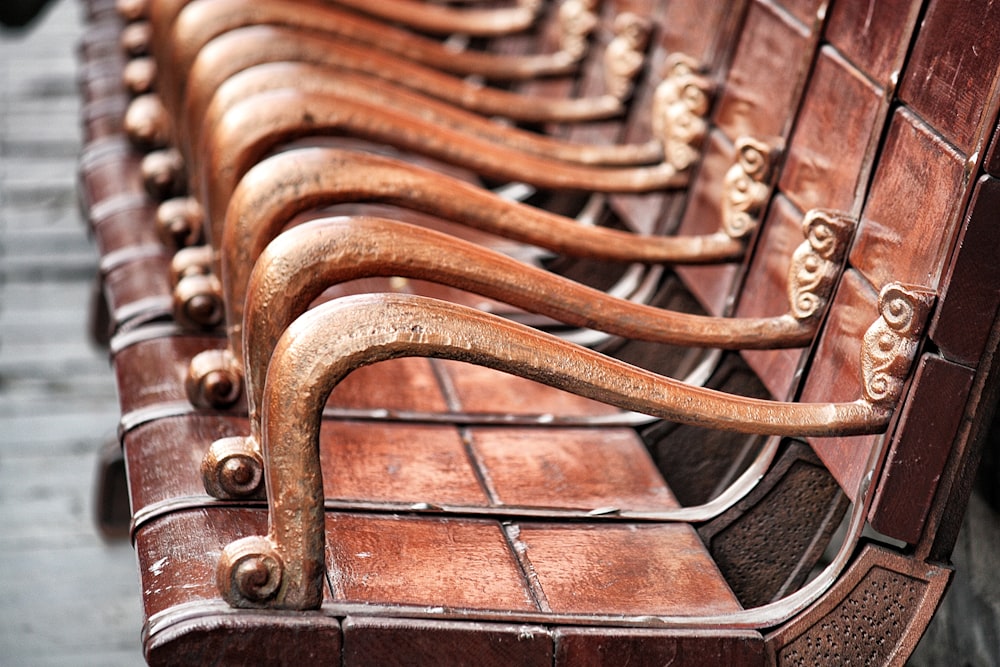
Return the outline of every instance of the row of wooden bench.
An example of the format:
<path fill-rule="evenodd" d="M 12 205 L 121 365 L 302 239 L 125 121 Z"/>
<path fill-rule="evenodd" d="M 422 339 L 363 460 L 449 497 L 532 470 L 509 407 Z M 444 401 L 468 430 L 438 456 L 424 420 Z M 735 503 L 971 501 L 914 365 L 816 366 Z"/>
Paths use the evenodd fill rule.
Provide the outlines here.
<path fill-rule="evenodd" d="M 990 3 L 751 0 L 710 5 L 692 0 L 441 3 L 424 1 L 87 0 L 90 29 L 80 46 L 82 107 L 81 202 L 102 253 L 95 335 L 109 343 L 122 404 L 121 457 L 108 462 L 104 516 L 113 519 L 124 472 L 143 589 L 145 655 L 152 664 L 342 661 L 346 664 L 653 664 L 902 664 L 919 639 L 951 576 L 948 561 L 996 394 L 993 359 L 1000 280 L 995 262 L 1000 48 L 989 36 L 1000 20 Z"/>

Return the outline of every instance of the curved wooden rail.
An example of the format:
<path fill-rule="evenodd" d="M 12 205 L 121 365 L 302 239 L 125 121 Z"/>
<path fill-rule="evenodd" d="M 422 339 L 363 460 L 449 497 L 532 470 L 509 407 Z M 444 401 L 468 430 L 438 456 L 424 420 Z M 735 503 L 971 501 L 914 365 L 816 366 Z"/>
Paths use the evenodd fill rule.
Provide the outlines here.
<path fill-rule="evenodd" d="M 794 253 L 790 270 L 789 313 L 767 318 L 719 318 L 678 313 L 623 300 L 452 237 L 415 226 L 374 218 L 325 219 L 306 223 L 281 234 L 258 259 L 250 280 L 242 332 L 238 320 L 229 320 L 230 351 L 215 350 L 192 361 L 187 392 L 194 397 L 212 395 L 212 382 L 228 376 L 223 385 L 231 390 L 244 382 L 253 442 L 258 441 L 261 399 L 268 362 L 281 333 L 330 286 L 360 278 L 399 276 L 441 283 L 494 299 L 570 324 L 635 339 L 676 345 L 730 349 L 774 348 L 800 346 L 811 340 L 835 281 L 853 224 L 824 212 L 813 212 L 803 224 L 808 240 Z M 249 476 L 255 483 L 231 485 L 220 466 L 234 456 L 228 440 L 212 446 L 201 466 L 206 489 L 218 498 L 253 494 L 261 478 L 259 471 Z M 242 456 L 246 470 L 255 470 L 259 454 L 245 451 Z"/>
<path fill-rule="evenodd" d="M 222 217 L 233 189 L 241 176 L 256 162 L 282 143 L 303 136 L 348 134 L 353 137 L 387 144 L 472 170 L 485 176 L 510 181 L 526 182 L 542 188 L 605 192 L 645 192 L 686 186 L 690 175 L 664 163 L 646 167 L 599 167 L 571 164 L 513 150 L 503 145 L 468 136 L 449 128 L 444 128 L 413 115 L 330 94 L 308 94 L 286 89 L 258 94 L 239 103 L 227 113 L 213 133 L 205 135 L 206 150 L 200 164 L 193 166 L 194 183 L 206 197 L 209 220 Z"/>
<path fill-rule="evenodd" d="M 503 302 L 578 327 L 597 329 L 627 338 L 683 346 L 734 349 L 766 349 L 803 346 L 812 339 L 821 309 L 812 309 L 803 319 L 789 313 L 767 318 L 722 318 L 686 314 L 610 297 L 603 292 L 439 232 L 384 219 L 352 217 L 317 220 L 297 226 L 278 236 L 258 258 L 248 287 L 242 346 L 237 342 L 239 330 L 230 339 L 236 354 L 244 349 L 252 425 L 256 420 L 256 403 L 262 393 L 264 376 L 271 354 L 282 332 L 329 287 L 358 278 L 397 276 L 440 283 Z M 829 294 L 813 293 L 816 298 L 825 302 Z"/>
<path fill-rule="evenodd" d="M 190 83 L 201 89 L 195 96 L 201 99 L 212 99 L 206 109 L 190 106 L 182 116 L 187 118 L 191 144 L 186 150 L 196 162 L 202 137 L 208 135 L 230 109 L 249 97 L 273 90 L 292 89 L 303 94 L 334 95 L 363 104 L 376 105 L 418 118 L 425 123 L 451 129 L 468 137 L 476 137 L 511 149 L 573 164 L 612 166 L 625 166 L 651 164 L 662 161 L 664 156 L 662 144 L 657 139 L 637 144 L 578 144 L 515 128 L 507 127 L 490 119 L 388 82 L 373 85 L 371 77 L 353 72 L 304 63 L 274 62 L 253 66 L 234 75 L 217 88 L 202 87 L 200 81 L 191 78 Z"/>
<path fill-rule="evenodd" d="M 453 8 L 412 0 L 379 0 L 375 3 L 368 0 L 332 0 L 331 4 L 339 5 L 385 20 L 397 22 L 415 30 L 434 34 L 447 35 L 457 33 L 480 37 L 501 36 L 526 30 L 532 26 L 542 4 L 541 0 L 522 0 L 510 7 L 479 8 Z"/>
<path fill-rule="evenodd" d="M 575 122 L 608 119 L 625 111 L 621 100 L 609 94 L 583 98 L 550 97 L 523 94 L 470 81 L 421 64 L 387 54 L 376 48 L 351 42 L 334 36 L 303 32 L 280 26 L 258 25 L 233 30 L 213 39 L 199 52 L 190 72 L 184 97 L 188 117 L 201 117 L 208 104 L 208 97 L 228 78 L 237 72 L 265 62 L 296 61 L 350 70 L 406 87 L 480 114 L 503 117 L 522 122 Z"/>
<path fill-rule="evenodd" d="M 633 367 L 584 348 L 580 348 L 525 327 L 477 311 L 434 300 L 404 295 L 367 295 L 338 299 L 303 314 L 281 337 L 268 371 L 260 446 L 268 479 L 269 535 L 241 539 L 225 547 L 217 571 L 221 595 L 233 606 L 281 609 L 316 609 L 322 602 L 325 564 L 324 498 L 319 453 L 319 435 L 323 407 L 335 386 L 355 368 L 402 356 L 426 356 L 471 362 L 508 372 L 627 409 L 686 424 L 758 434 L 814 436 L 878 433 L 886 428 L 914 354 L 932 296 L 893 284 L 884 289 L 879 302 L 885 319 L 879 319 L 865 337 L 865 351 L 892 355 L 893 362 L 879 367 L 892 370 L 894 392 L 872 395 L 868 361 L 860 361 L 865 371 L 865 395 L 850 403 L 791 403 L 752 399 L 689 386 Z"/>
<path fill-rule="evenodd" d="M 213 38 L 229 30 L 256 24 L 272 24 L 308 31 L 332 34 L 456 75 L 476 75 L 493 80 L 524 80 L 544 76 L 570 74 L 576 70 L 578 57 L 562 51 L 532 55 L 512 56 L 469 51 L 456 53 L 440 43 L 334 7 L 295 3 L 287 0 L 259 0 L 249 3 L 238 0 L 160 0 L 151 7 L 155 53 L 163 71 L 163 93 L 170 108 L 175 109 L 182 82 L 200 50 Z"/>

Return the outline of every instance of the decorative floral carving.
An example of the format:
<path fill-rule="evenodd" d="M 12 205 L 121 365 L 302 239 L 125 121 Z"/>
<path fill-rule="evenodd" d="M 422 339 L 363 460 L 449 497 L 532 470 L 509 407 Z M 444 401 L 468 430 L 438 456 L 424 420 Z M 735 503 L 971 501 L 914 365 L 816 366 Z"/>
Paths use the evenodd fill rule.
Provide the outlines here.
<path fill-rule="evenodd" d="M 864 337 L 862 348 L 862 371 L 864 396 L 870 403 L 893 403 L 900 394 L 918 345 L 920 337 L 935 297 L 934 292 L 922 288 L 905 286 L 898 283 L 891 283 L 881 290 L 879 301 L 880 318 L 869 328 Z"/>
<path fill-rule="evenodd" d="M 846 250 L 856 224 L 854 219 L 835 211 L 815 209 L 808 212 L 803 221 L 803 233 L 806 239 L 793 253 L 788 274 L 788 293 L 791 311 L 794 317 L 801 320 L 807 319 L 822 311 L 836 282 Z"/>
<path fill-rule="evenodd" d="M 707 118 L 712 87 L 709 80 L 697 74 L 697 61 L 683 54 L 673 54 L 667 61 L 663 79 L 654 91 L 652 118 L 652 128 L 655 136 L 662 142 L 665 160 L 680 171 L 686 169 L 699 158 L 701 145 L 708 128 Z"/>
<path fill-rule="evenodd" d="M 772 147 L 764 142 L 745 137 L 736 141 L 736 160 L 725 175 L 722 208 L 722 222 L 724 230 L 730 237 L 738 239 L 747 237 L 756 227 L 758 222 L 757 217 L 768 198 L 770 191 L 770 177 L 775 155 Z"/>
<path fill-rule="evenodd" d="M 598 0 L 566 0 L 559 6 L 558 17 L 560 32 L 560 50 L 568 55 L 574 60 L 582 58 L 586 50 L 589 37 L 598 23 L 598 17 L 596 11 Z"/>
<path fill-rule="evenodd" d="M 620 100 L 626 99 L 632 92 L 634 79 L 643 66 L 650 32 L 650 24 L 648 20 L 631 12 L 623 12 L 614 19 L 614 37 L 607 46 L 604 59 L 605 83 L 608 94 Z"/>

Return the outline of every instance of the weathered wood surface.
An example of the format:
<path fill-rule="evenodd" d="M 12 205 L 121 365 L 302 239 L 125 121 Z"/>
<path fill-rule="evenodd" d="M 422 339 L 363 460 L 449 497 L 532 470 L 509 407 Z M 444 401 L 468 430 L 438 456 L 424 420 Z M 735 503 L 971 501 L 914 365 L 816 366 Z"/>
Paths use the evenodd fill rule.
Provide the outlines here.
<path fill-rule="evenodd" d="M 0 354 L 0 562 L 0 663 L 7 665 L 50 665 L 129 666 L 142 664 L 138 629 L 141 617 L 134 553 L 128 543 L 104 544 L 93 525 L 91 509 L 96 456 L 102 442 L 114 438 L 118 412 L 113 379 L 104 353 L 91 346 L 86 335 L 91 280 L 98 257 L 77 214 L 75 189 L 79 118 L 74 47 L 80 31 L 79 5 L 62 0 L 28 33 L 0 33 Z"/>

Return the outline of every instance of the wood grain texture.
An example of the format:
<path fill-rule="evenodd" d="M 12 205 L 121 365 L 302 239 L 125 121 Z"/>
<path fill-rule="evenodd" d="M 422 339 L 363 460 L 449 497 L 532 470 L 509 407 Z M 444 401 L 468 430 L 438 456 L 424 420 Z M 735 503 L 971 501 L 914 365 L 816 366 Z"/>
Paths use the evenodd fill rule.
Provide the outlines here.
<path fill-rule="evenodd" d="M 791 202 L 779 195 L 775 199 L 762 226 L 756 248 L 749 265 L 743 289 L 739 290 L 736 316 L 743 317 L 765 316 L 786 312 L 789 306 L 788 287 L 788 272 L 792 254 L 803 241 L 801 214 Z M 803 355 L 802 349 L 745 351 L 741 353 L 773 396 L 782 399 L 786 398 L 795 380 L 795 374 Z"/>
<path fill-rule="evenodd" d="M 803 106 L 798 114 L 779 185 L 782 191 L 803 211 L 815 208 L 829 208 L 857 214 L 863 203 L 864 187 L 874 154 L 874 142 L 878 140 L 888 105 L 883 91 L 872 85 L 869 79 L 843 59 L 830 47 L 821 50 L 803 99 Z"/>
<path fill-rule="evenodd" d="M 563 508 L 586 511 L 608 508 L 650 510 L 675 508 L 677 504 L 642 444 L 630 429 L 541 428 L 477 428 L 461 430 L 451 426 L 368 421 L 327 420 L 321 434 L 321 455 L 325 497 L 342 505 L 356 503 L 392 504 L 403 508 L 422 503 L 432 506 Z M 208 502 L 199 473 L 202 456 L 214 440 L 248 433 L 247 419 L 236 415 L 226 417 L 196 414 L 165 415 L 132 428 L 125 436 L 124 447 L 129 472 L 132 513 L 162 512 L 171 501 Z"/>
<path fill-rule="evenodd" d="M 735 153 L 733 146 L 721 132 L 713 131 L 706 140 L 704 152 L 698 178 L 693 182 L 688 192 L 684 213 L 677 230 L 678 234 L 692 234 L 713 233 L 723 230 L 721 206 L 723 197 L 725 176 L 734 159 Z M 675 271 L 708 314 L 720 315 L 726 312 L 726 302 L 739 268 L 736 264 L 715 266 L 677 266 Z"/>
<path fill-rule="evenodd" d="M 997 237 L 1000 230 L 996 224 L 996 213 L 1000 208 L 1000 181 L 990 176 L 983 176 L 977 182 L 946 278 L 946 284 L 929 330 L 931 336 L 945 358 L 968 365 L 973 365 L 986 349 L 988 333 L 1000 303 L 1000 264 L 996 260 L 996 250 L 1000 241 Z"/>
<path fill-rule="evenodd" d="M 123 138 L 117 136 L 89 143 L 81 156 L 80 173 L 80 193 L 82 204 L 88 209 L 100 204 L 107 199 L 125 194 L 142 195 L 146 192 L 139 167 L 141 158 Z"/>
<path fill-rule="evenodd" d="M 776 0 L 775 4 L 783 9 L 793 16 L 805 26 L 813 26 L 817 23 L 823 21 L 823 13 L 826 7 L 829 3 L 824 0 Z"/>
<path fill-rule="evenodd" d="M 443 380 L 452 392 L 454 409 L 470 413 L 503 413 L 529 415 L 563 415 L 567 416 L 608 415 L 619 412 L 616 408 L 520 378 L 486 368 L 450 361 L 436 361 L 435 366 L 441 370 L 444 376 Z"/>
<path fill-rule="evenodd" d="M 160 254 L 143 257 L 121 264 L 103 275 L 103 292 L 111 314 L 112 331 L 116 331 L 133 321 L 161 318 L 170 314 L 172 307 L 172 287 L 168 278 L 168 273 L 170 258 L 165 250 Z"/>
<path fill-rule="evenodd" d="M 147 663 L 153 667 L 182 667 L 195 664 L 213 664 L 230 665 L 251 664 L 292 666 L 301 665 L 326 664 L 340 656 L 342 644 L 342 634 L 339 620 L 319 613 L 310 613 L 282 616 L 257 612 L 245 612 L 237 615 L 223 614 L 206 605 L 201 615 L 191 614 L 192 618 L 180 618 L 147 639 L 144 649 Z M 270 641 L 262 642 L 261 637 L 266 634 Z"/>
<path fill-rule="evenodd" d="M 143 592 L 143 607 L 147 621 L 154 614 L 168 611 L 177 605 L 208 602 L 218 599 L 218 590 L 215 580 L 215 570 L 220 551 L 230 540 L 247 535 L 260 534 L 266 531 L 266 512 L 241 508 L 198 509 L 173 513 L 137 530 L 134 540 Z"/>
<path fill-rule="evenodd" d="M 473 664 L 488 667 L 502 667 L 513 665 L 545 667 L 552 665 L 553 641 L 549 630 L 541 626 L 489 623 L 460 623 L 411 619 L 397 619 L 350 616 L 343 622 L 344 644 L 343 667 L 419 666 L 434 667 L 456 667 Z"/>
<path fill-rule="evenodd" d="M 152 331 L 141 332 L 144 339 L 133 343 L 123 337 L 116 338 L 113 359 L 116 378 L 119 389 L 122 414 L 127 419 L 130 413 L 159 404 L 187 401 L 183 383 L 192 357 L 203 350 L 220 348 L 223 341 L 220 337 L 208 335 L 182 335 L 173 327 L 162 330 L 158 336 Z"/>
<path fill-rule="evenodd" d="M 106 266 L 113 260 L 113 253 L 125 253 L 131 250 L 158 245 L 160 241 L 151 222 L 155 215 L 155 207 L 143 197 L 121 202 L 121 206 L 107 207 L 103 210 L 91 208 L 90 223 L 98 249 L 103 258 Z"/>
<path fill-rule="evenodd" d="M 472 454 L 480 464 L 481 473 L 497 501 L 501 504 L 577 508 L 587 511 L 599 508 L 663 509 L 678 506 L 640 440 L 632 429 L 548 429 L 542 432 L 537 429 L 502 428 L 473 428 L 469 433 Z"/>
<path fill-rule="evenodd" d="M 809 29 L 761 2 L 751 2 L 726 84 L 717 103 L 715 122 L 731 141 L 746 136 L 762 139 L 784 136 L 794 114 L 796 101 L 812 56 Z"/>
<path fill-rule="evenodd" d="M 892 0 L 876 2 L 865 0 L 838 0 L 830 5 L 824 37 L 847 59 L 873 80 L 875 84 L 884 88 L 890 85 L 893 76 L 902 67 L 912 32 L 922 4 L 919 0 Z"/>
<path fill-rule="evenodd" d="M 505 611 L 536 611 L 538 607 L 512 552 L 499 522 L 491 520 L 426 518 L 338 513 L 327 513 L 326 527 L 329 537 L 327 548 L 327 575 L 335 599 L 354 602 L 453 609 L 472 609 Z"/>
<path fill-rule="evenodd" d="M 734 667 L 761 664 L 763 659 L 763 639 L 759 634 L 752 632 L 717 632 L 709 630 L 681 631 L 660 631 L 656 630 L 585 628 L 559 628 L 554 633 L 557 667 L 612 667 L 620 665 L 669 665 L 673 667 L 699 667 L 705 665 L 726 665 Z"/>
<path fill-rule="evenodd" d="M 688 614 L 723 613 L 739 610 L 739 604 L 691 526 L 683 524 L 639 525 L 612 525 L 532 524 L 523 523 L 508 529 L 517 553 L 522 560 L 547 609 L 559 613 L 658 614 Z"/>
<path fill-rule="evenodd" d="M 920 360 L 907 401 L 901 408 L 900 420 L 881 475 L 870 514 L 870 521 L 875 529 L 891 537 L 913 544 L 918 542 L 941 476 L 965 415 L 965 405 L 973 380 L 974 370 L 944 360 L 935 355 L 927 354 Z"/>
<path fill-rule="evenodd" d="M 1000 20 L 1000 7 L 991 2 L 950 2 L 934 0 L 928 6 L 914 50 L 907 63 L 900 88 L 901 98 L 964 153 L 970 154 L 985 147 L 988 136 L 983 134 L 983 123 L 992 124 L 993 118 L 984 117 L 991 110 L 993 90 L 1000 75 L 1000 43 L 992 37 Z"/>
<path fill-rule="evenodd" d="M 965 170 L 965 158 L 905 108 L 895 112 L 883 151 L 879 158 L 869 199 L 865 207 L 849 262 L 865 275 L 874 286 L 880 288 L 892 280 L 934 288 L 940 284 L 945 261 L 951 249 L 964 200 L 962 194 L 968 179 Z"/>

